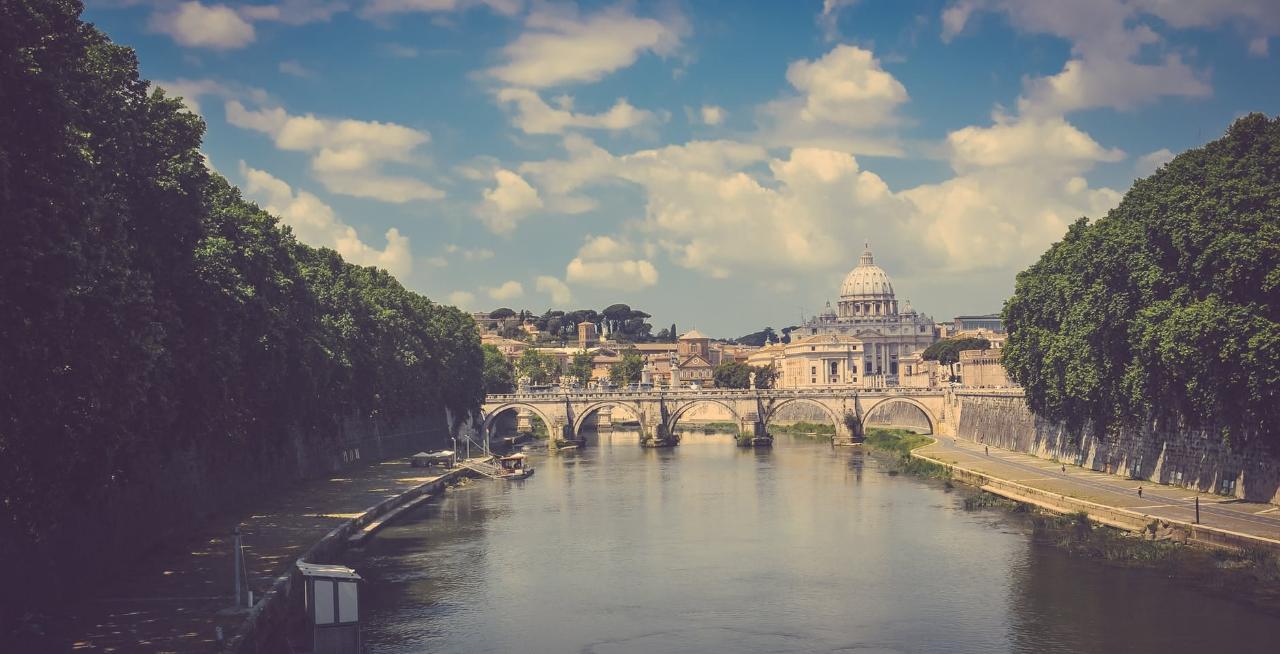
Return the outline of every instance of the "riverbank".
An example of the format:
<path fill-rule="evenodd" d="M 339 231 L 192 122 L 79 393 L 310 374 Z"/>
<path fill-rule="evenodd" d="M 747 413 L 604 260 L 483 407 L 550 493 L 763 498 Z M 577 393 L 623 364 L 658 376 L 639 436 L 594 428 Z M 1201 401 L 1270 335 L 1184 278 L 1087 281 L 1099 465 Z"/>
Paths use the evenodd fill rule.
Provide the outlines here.
<path fill-rule="evenodd" d="M 1006 479 L 994 475 L 997 462 L 966 461 L 967 467 L 945 459 L 946 445 L 933 438 L 899 430 L 869 430 L 866 443 L 872 448 L 896 456 L 898 469 L 919 476 L 945 480 L 949 487 L 958 482 L 972 489 L 962 501 L 966 510 L 995 508 L 1026 517 L 1036 541 L 1054 546 L 1077 556 L 1120 566 L 1152 569 L 1179 579 L 1203 591 L 1246 602 L 1280 616 L 1280 550 L 1270 538 L 1254 534 L 1226 533 L 1208 526 L 1163 520 L 1119 506 L 1111 506 L 1035 487 L 1035 482 L 1062 482 L 1049 477 Z M 1144 496 L 1148 499 L 1165 491 L 1148 483 Z M 995 461 L 1010 453 L 995 451 Z M 993 456 L 983 449 L 980 456 L 987 460 Z M 1067 493 L 1071 487 L 1054 486 Z M 1057 464 L 1059 474 L 1063 474 L 1063 464 Z M 1075 492 L 1089 493 L 1088 487 Z"/>
<path fill-rule="evenodd" d="M 401 505 L 440 488 L 463 473 L 456 469 L 435 475 L 409 465 L 405 459 L 395 459 L 344 472 L 343 476 L 305 482 L 262 499 L 236 514 L 209 517 L 202 530 L 147 558 L 143 563 L 55 615 L 29 615 L 26 629 L 5 639 L 16 651 L 139 652 L 174 652 L 249 651 L 272 632 L 258 627 L 265 621 L 278 620 L 283 608 L 278 600 L 297 559 L 324 561 L 346 546 L 346 540 L 369 523 Z M 238 528 L 242 534 L 249 588 L 254 591 L 255 607 L 251 610 L 233 611 L 231 533 Z M 219 627 L 225 642 L 216 640 Z"/>

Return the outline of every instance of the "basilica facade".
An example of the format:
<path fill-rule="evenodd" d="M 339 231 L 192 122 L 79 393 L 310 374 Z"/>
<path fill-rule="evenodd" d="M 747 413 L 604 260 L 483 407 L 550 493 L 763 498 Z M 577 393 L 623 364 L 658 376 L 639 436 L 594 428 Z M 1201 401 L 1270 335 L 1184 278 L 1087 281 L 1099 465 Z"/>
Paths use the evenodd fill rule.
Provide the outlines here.
<path fill-rule="evenodd" d="M 902 361 L 926 348 L 936 340 L 935 324 L 931 317 L 916 312 L 908 301 L 899 306 L 891 280 L 885 271 L 876 264 L 868 246 L 862 253 L 858 265 L 847 274 L 842 284 L 836 309 L 828 303 L 823 311 L 791 331 L 791 343 L 763 348 L 751 357 L 751 364 L 772 364 L 779 372 L 777 387 L 838 386 L 879 387 L 899 385 Z"/>

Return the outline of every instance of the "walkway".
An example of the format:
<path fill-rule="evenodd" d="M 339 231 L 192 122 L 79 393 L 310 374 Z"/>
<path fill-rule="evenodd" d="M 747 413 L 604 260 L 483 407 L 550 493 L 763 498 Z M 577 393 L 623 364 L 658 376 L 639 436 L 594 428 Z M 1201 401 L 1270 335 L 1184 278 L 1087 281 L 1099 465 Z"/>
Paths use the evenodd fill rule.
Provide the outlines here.
<path fill-rule="evenodd" d="M 1142 480 L 1135 480 L 1072 465 L 1053 461 L 1021 453 L 991 447 L 989 454 L 984 453 L 983 444 L 936 435 L 937 443 L 915 450 L 920 454 L 994 477 L 1065 496 L 1148 515 L 1154 518 L 1191 523 L 1195 521 L 1195 496 L 1200 498 L 1200 523 L 1206 526 L 1280 541 L 1280 506 L 1245 501 Z M 1139 486 L 1144 490 L 1140 498 L 1136 492 Z"/>
<path fill-rule="evenodd" d="M 49 630 L 57 635 L 17 645 L 16 651 L 133 652 L 216 652 L 215 628 L 221 625 L 228 638 L 243 620 L 243 614 L 224 614 L 231 605 L 233 592 L 231 533 L 237 524 L 242 532 L 249 575 L 257 600 L 300 554 L 338 526 L 380 502 L 440 478 L 408 465 L 406 460 L 396 460 L 347 471 L 348 476 L 305 482 L 276 495 L 265 497 L 250 511 L 212 521 L 185 544 L 149 557 L 135 569 L 106 585 L 102 595 L 68 607 L 67 615 L 53 616 Z"/>

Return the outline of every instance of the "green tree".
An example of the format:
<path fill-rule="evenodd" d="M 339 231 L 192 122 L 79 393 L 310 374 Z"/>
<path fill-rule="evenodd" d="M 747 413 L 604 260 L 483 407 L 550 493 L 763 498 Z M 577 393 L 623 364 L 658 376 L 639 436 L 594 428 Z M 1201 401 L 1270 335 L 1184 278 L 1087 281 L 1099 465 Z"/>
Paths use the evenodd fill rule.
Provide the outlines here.
<path fill-rule="evenodd" d="M 559 375 L 559 367 L 555 358 L 532 348 L 525 350 L 517 361 L 515 367 L 517 376 L 529 378 L 530 383 L 538 385 L 549 384 L 555 382 Z"/>
<path fill-rule="evenodd" d="M 1280 120 L 1253 114 L 1237 120 L 1222 139 L 1179 155 L 1150 177 L 1137 181 L 1116 208 L 1097 221 L 1078 220 L 1035 264 L 1018 275 L 1015 292 L 1003 308 L 1009 335 L 1002 359 L 1011 377 L 1025 388 L 1030 408 L 1079 432 L 1088 429 L 1104 437 L 1115 428 L 1156 424 L 1201 429 L 1238 443 L 1258 439 L 1279 450 L 1280 390 L 1280 200 Z"/>
<path fill-rule="evenodd" d="M 580 383 L 584 385 L 592 379 L 593 364 L 594 354 L 584 350 L 574 354 L 571 360 L 569 370 L 569 374 L 577 378 Z"/>
<path fill-rule="evenodd" d="M 718 364 L 713 371 L 713 381 L 718 388 L 744 389 L 749 387 L 749 377 L 752 370 L 747 364 L 730 360 L 726 360 Z"/>
<path fill-rule="evenodd" d="M 512 308 L 502 307 L 488 313 L 489 318 L 499 320 L 511 318 L 515 317 L 517 314 Z"/>
<path fill-rule="evenodd" d="M 483 382 L 486 393 L 511 393 L 514 389 L 514 372 L 512 364 L 494 345 L 483 345 L 484 358 L 483 367 Z"/>
<path fill-rule="evenodd" d="M 643 357 L 635 348 L 630 348 L 622 352 L 622 360 L 610 366 L 610 381 L 617 386 L 622 386 L 639 382 L 644 365 Z"/>
<path fill-rule="evenodd" d="M 773 389 L 779 373 L 776 367 L 771 364 L 766 366 L 754 366 L 753 369 L 756 374 L 756 385 L 757 389 Z"/>

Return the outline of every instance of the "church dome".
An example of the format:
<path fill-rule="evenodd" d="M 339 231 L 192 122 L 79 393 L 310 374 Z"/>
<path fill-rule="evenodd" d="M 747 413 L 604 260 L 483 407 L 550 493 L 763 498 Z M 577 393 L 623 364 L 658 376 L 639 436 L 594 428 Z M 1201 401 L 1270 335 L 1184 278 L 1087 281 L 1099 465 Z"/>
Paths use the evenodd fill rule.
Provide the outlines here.
<path fill-rule="evenodd" d="M 861 255 L 859 265 L 849 272 L 842 284 L 840 294 L 842 300 L 880 299 L 892 299 L 894 292 L 890 279 L 886 272 L 874 263 L 872 252 L 868 246 Z"/>

